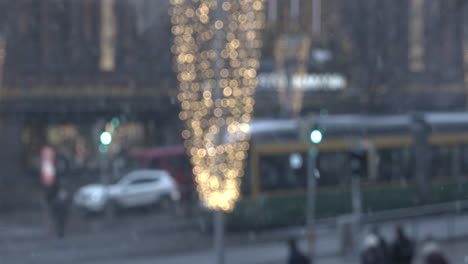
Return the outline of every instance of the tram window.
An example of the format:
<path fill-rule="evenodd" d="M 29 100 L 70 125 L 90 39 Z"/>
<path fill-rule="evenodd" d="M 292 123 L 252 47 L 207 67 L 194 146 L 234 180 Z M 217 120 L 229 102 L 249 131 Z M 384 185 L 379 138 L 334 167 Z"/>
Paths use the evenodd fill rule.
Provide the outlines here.
<path fill-rule="evenodd" d="M 347 183 L 348 176 L 350 175 L 345 172 L 349 171 L 348 159 L 348 155 L 344 152 L 321 152 L 318 158 L 318 167 L 320 174 L 320 178 L 318 181 L 318 186 L 330 186 L 343 184 Z"/>
<path fill-rule="evenodd" d="M 378 150 L 379 163 L 378 164 L 378 180 L 381 181 L 388 181 L 392 180 L 391 170 L 392 166 L 391 154 L 391 150 L 385 149 L 380 149 L 382 150 Z"/>
<path fill-rule="evenodd" d="M 451 168 L 451 158 L 450 147 L 446 146 L 435 146 L 431 147 L 431 156 L 430 160 L 431 172 L 431 177 L 433 178 L 446 177 L 450 177 L 452 173 Z"/>
<path fill-rule="evenodd" d="M 290 167 L 289 160 L 289 154 L 283 154 L 271 156 L 273 155 L 264 156 L 260 158 L 260 169 L 258 177 L 260 177 L 260 187 L 262 191 L 281 190 L 286 189 L 290 189 L 305 188 L 306 180 L 306 172 L 304 164 L 300 169 L 294 169 Z"/>
<path fill-rule="evenodd" d="M 410 148 L 408 147 L 404 147 L 406 148 L 401 149 L 401 168 L 404 179 L 408 179 L 411 178 L 413 167 L 412 168 L 413 165 L 411 161 L 412 153 Z"/>
<path fill-rule="evenodd" d="M 241 181 L 241 192 L 243 195 L 247 195 L 250 194 L 251 188 L 251 168 L 250 163 L 247 163 L 245 169 L 245 173 Z"/>
<path fill-rule="evenodd" d="M 432 153 L 431 162 L 431 167 L 432 177 L 439 177 L 440 175 L 440 171 L 442 167 L 443 162 L 439 147 L 433 147 L 431 153 Z"/>
<path fill-rule="evenodd" d="M 261 190 L 266 191 L 278 189 L 280 188 L 279 179 L 279 175 L 284 173 L 281 166 L 276 162 L 275 163 L 276 158 L 272 157 L 268 157 L 270 158 L 262 158 L 261 162 L 260 163 L 260 171 L 258 176 L 260 177 Z"/>
<path fill-rule="evenodd" d="M 462 163 L 461 150 L 461 146 L 459 145 L 454 145 L 451 149 L 451 175 L 454 177 L 459 177 L 461 174 L 462 166 L 461 161 Z"/>
<path fill-rule="evenodd" d="M 461 171 L 462 175 L 468 175 L 468 146 L 467 144 L 463 144 L 465 145 L 460 146 L 460 155 Z"/>
<path fill-rule="evenodd" d="M 409 164 L 405 162 L 405 161 L 408 156 L 408 150 L 401 148 L 394 148 L 390 149 L 380 149 L 377 151 L 378 155 L 378 181 L 397 181 L 405 179 L 408 174 L 407 172 L 409 169 Z"/>

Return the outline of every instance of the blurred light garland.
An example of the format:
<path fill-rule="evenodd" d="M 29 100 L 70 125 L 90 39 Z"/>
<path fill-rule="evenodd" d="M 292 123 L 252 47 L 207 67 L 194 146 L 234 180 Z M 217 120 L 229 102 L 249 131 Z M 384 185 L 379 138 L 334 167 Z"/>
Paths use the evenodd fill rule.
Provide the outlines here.
<path fill-rule="evenodd" d="M 210 208 L 216 210 L 231 211 L 239 197 L 241 178 L 244 173 L 244 164 L 249 147 L 249 124 L 254 105 L 254 91 L 257 84 L 257 73 L 262 43 L 259 32 L 264 26 L 264 0 L 171 0 L 172 5 L 170 11 L 174 41 L 172 48 L 180 87 L 178 99 L 181 103 L 180 119 L 185 122 L 186 128 L 182 133 L 187 150 L 190 155 L 198 191 L 201 199 Z"/>

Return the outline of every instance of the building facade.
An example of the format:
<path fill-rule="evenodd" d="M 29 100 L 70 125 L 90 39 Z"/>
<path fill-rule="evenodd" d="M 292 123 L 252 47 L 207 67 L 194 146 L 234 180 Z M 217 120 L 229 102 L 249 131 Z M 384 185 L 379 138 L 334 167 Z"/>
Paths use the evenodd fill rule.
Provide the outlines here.
<path fill-rule="evenodd" d="M 116 139 L 122 149 L 137 145 L 175 144 L 180 142 L 178 134 L 174 132 L 178 125 L 177 85 L 171 65 L 171 39 L 168 1 L 85 0 L 81 1 L 57 0 L 34 1 L 26 0 L 14 1 L 0 0 L 0 59 L 3 55 L 0 88 L 0 111 L 2 134 L 0 141 L 4 148 L 0 155 L 0 162 L 5 169 L 2 181 L 15 182 L 14 175 L 28 173 L 32 175 L 37 174 L 38 156 L 41 147 L 46 144 L 53 144 L 61 156 L 65 157 L 68 169 L 78 169 L 83 166 L 96 167 L 99 134 L 112 119 L 120 120 L 119 133 Z"/>
<path fill-rule="evenodd" d="M 299 0 L 284 1 L 278 0 L 267 0 L 267 28 L 265 32 L 265 44 L 263 71 L 269 73 L 278 71 L 274 53 L 274 46 L 278 38 L 283 35 L 300 35 L 311 39 L 310 55 L 308 62 L 307 74 L 333 73 L 345 76 L 347 86 L 336 90 L 329 87 L 303 88 L 304 92 L 301 114 L 306 114 L 326 107 L 331 113 L 352 112 L 387 113 L 415 111 L 440 111 L 465 110 L 467 103 L 467 92 L 465 83 L 467 48 L 466 42 L 468 25 L 466 19 L 467 7 L 464 1 L 452 0 L 435 0 L 431 1 L 417 0 L 376 1 L 370 0 L 325 1 Z M 321 49 L 329 52 L 330 59 L 324 64 L 313 58 Z M 272 92 L 261 95 L 271 100 L 276 96 Z M 319 34 L 314 36 L 314 22 L 320 30 Z M 314 11 L 314 2 L 318 2 L 319 11 Z"/>
<path fill-rule="evenodd" d="M 77 168 L 86 160 L 95 160 L 99 133 L 111 119 L 118 118 L 122 123 L 121 130 L 122 146 L 175 144 L 180 142 L 178 117 L 177 83 L 172 66 L 171 46 L 172 42 L 170 18 L 168 14 L 169 1 L 143 0 L 0 0 L 0 128 L 2 132 L 0 162 L 6 172 L 1 181 L 15 181 L 13 176 L 35 168 L 40 147 L 48 143 L 62 146 L 60 150 Z M 327 109 L 329 113 L 391 113 L 424 110 L 461 110 L 467 107 L 468 24 L 466 20 L 467 5 L 461 0 L 400 0 L 386 1 L 364 0 L 266 0 L 266 24 L 259 84 L 256 95 L 256 117 L 289 117 L 305 115 Z"/>

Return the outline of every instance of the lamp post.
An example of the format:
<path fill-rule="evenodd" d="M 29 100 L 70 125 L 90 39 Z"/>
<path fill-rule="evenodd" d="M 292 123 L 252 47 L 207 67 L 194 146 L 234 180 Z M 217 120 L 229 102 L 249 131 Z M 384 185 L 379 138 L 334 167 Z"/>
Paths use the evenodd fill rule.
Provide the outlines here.
<path fill-rule="evenodd" d="M 107 131 L 105 131 L 100 134 L 100 144 L 99 149 L 100 155 L 99 153 L 100 159 L 100 171 L 101 183 L 104 187 L 106 196 L 108 196 L 109 195 L 108 190 L 110 182 L 108 170 L 108 163 L 107 152 L 108 146 L 112 141 L 112 134 Z M 105 211 L 106 219 L 109 221 L 112 217 L 113 212 L 111 212 L 109 207 L 107 206 L 106 205 Z"/>
<path fill-rule="evenodd" d="M 306 220 L 308 244 L 308 251 L 309 259 L 310 263 L 313 263 L 314 256 L 315 240 L 315 228 L 316 194 L 316 183 L 317 165 L 316 163 L 318 154 L 318 150 L 317 145 L 321 142 L 323 138 L 322 131 L 318 127 L 314 127 L 310 133 L 310 144 L 308 153 L 307 176 L 307 187 Z"/>
<path fill-rule="evenodd" d="M 214 239 L 216 255 L 216 263 L 224 263 L 224 212 L 231 212 L 239 196 L 240 182 L 244 172 L 244 164 L 249 146 L 249 125 L 254 102 L 253 96 L 257 81 L 256 75 L 259 64 L 261 43 L 259 31 L 264 25 L 264 0 L 201 0 L 197 1 L 179 0 L 171 0 L 172 6 L 170 10 L 174 40 L 172 50 L 180 84 L 178 98 L 181 103 L 181 111 L 178 117 L 186 124 L 182 133 L 187 151 L 191 158 L 191 162 L 200 198 L 207 207 L 215 212 L 214 221 L 215 226 Z"/>

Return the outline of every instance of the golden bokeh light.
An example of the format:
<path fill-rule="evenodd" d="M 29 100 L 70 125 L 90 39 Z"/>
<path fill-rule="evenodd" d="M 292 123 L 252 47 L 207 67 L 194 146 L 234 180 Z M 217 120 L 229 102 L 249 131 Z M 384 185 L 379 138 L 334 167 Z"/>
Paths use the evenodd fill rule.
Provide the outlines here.
<path fill-rule="evenodd" d="M 264 0 L 171 0 L 170 14 L 173 25 L 171 30 L 174 36 L 174 44 L 171 49 L 178 73 L 177 77 L 180 83 L 180 92 L 177 97 L 181 104 L 180 119 L 185 122 L 186 128 L 182 133 L 191 161 L 200 197 L 209 208 L 216 210 L 231 211 L 240 195 L 240 184 L 249 147 L 249 124 L 255 101 L 252 97 L 257 83 L 257 72 L 262 41 L 259 32 L 264 26 Z"/>

